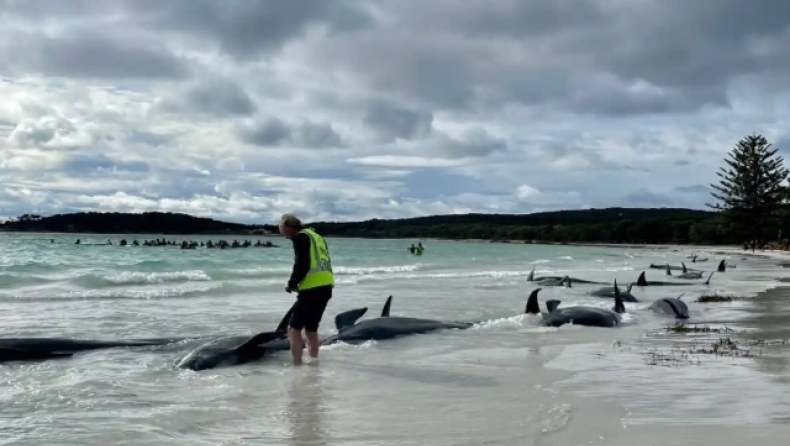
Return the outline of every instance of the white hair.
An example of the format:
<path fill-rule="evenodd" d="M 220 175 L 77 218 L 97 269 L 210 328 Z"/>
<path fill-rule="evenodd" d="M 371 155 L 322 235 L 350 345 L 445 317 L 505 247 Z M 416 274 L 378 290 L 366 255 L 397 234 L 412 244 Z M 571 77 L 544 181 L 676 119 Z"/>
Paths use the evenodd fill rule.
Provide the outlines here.
<path fill-rule="evenodd" d="M 282 216 L 278 225 L 281 231 L 284 227 L 297 228 L 301 228 L 302 224 L 301 220 L 295 215 L 292 213 L 286 213 L 282 215 Z"/>

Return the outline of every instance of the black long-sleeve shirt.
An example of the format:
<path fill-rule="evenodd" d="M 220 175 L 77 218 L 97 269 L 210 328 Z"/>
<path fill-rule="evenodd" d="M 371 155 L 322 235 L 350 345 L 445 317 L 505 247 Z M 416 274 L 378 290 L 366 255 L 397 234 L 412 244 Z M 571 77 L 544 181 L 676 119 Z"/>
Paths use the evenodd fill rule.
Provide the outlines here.
<path fill-rule="evenodd" d="M 297 233 L 292 239 L 295 256 L 295 260 L 291 275 L 288 284 L 290 289 L 297 290 L 299 284 L 306 276 L 310 269 L 310 255 L 311 243 L 310 236 L 304 233 Z"/>

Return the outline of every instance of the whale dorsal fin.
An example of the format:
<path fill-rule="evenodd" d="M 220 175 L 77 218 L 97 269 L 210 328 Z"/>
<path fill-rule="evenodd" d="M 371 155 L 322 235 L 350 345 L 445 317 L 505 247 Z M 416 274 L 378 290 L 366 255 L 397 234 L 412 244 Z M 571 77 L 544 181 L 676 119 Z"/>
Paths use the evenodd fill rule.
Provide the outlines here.
<path fill-rule="evenodd" d="M 645 272 L 643 270 L 639 276 L 637 282 L 636 281 L 637 286 L 648 286 L 648 283 L 645 276 Z"/>
<path fill-rule="evenodd" d="M 712 271 L 708 279 L 706 280 L 705 285 L 709 285 L 710 283 L 710 281 L 712 277 L 715 274 L 715 270 L 713 273 Z"/>
<path fill-rule="evenodd" d="M 367 312 L 368 308 L 366 307 L 356 309 L 347 311 L 339 314 L 335 316 L 335 325 L 337 330 L 339 331 L 345 328 L 352 326 Z"/>
<path fill-rule="evenodd" d="M 572 287 L 570 278 L 568 275 L 564 275 L 562 279 L 560 284 L 566 284 L 564 285 L 568 288 L 570 288 Z"/>
<path fill-rule="evenodd" d="M 560 300 L 550 300 L 546 302 L 546 305 L 549 312 L 550 313 L 556 310 L 559 306 L 561 302 Z"/>
<path fill-rule="evenodd" d="M 541 288 L 536 288 L 538 289 L 533 290 L 528 299 L 525 312 L 527 314 L 539 314 L 540 310 L 538 300 L 538 294 Z"/>
<path fill-rule="evenodd" d="M 671 268 L 668 262 L 666 264 L 666 275 L 671 276 Z"/>
<path fill-rule="evenodd" d="M 296 306 L 295 302 L 291 307 L 286 313 L 280 322 L 275 330 L 276 333 L 282 333 L 286 332 L 289 323 Z"/>
<path fill-rule="evenodd" d="M 390 295 L 385 303 L 384 307 L 382 308 L 381 317 L 388 317 L 390 316 L 390 312 L 392 299 L 392 295 Z"/>
<path fill-rule="evenodd" d="M 684 273 L 684 274 L 688 272 L 687 267 L 686 267 L 684 262 L 682 260 L 681 262 L 682 269 L 682 273 Z"/>
<path fill-rule="evenodd" d="M 615 303 L 613 309 L 615 313 L 624 313 L 625 309 L 624 304 L 615 278 L 614 283 L 614 299 Z M 631 286 L 634 284 L 629 284 L 628 290 L 630 293 Z"/>
<path fill-rule="evenodd" d="M 629 283 L 629 284 L 626 291 L 628 292 L 626 293 L 631 293 L 632 288 L 634 284 L 633 283 Z"/>
<path fill-rule="evenodd" d="M 535 267 L 533 266 L 527 278 L 528 281 L 534 281 L 534 275 Z"/>
<path fill-rule="evenodd" d="M 725 272 L 726 270 L 726 259 L 722 259 L 719 264 L 717 270 L 719 272 Z"/>
<path fill-rule="evenodd" d="M 681 293 L 677 298 L 678 300 L 682 300 L 682 298 L 685 294 L 685 292 Z"/>

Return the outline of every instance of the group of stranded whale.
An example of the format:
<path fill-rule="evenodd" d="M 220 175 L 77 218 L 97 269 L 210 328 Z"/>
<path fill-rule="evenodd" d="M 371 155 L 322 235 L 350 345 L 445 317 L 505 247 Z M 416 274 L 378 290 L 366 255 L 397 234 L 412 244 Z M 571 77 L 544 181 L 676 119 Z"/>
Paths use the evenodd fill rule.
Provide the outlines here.
<path fill-rule="evenodd" d="M 573 283 L 602 284 L 598 282 L 566 276 L 551 276 L 535 277 L 533 269 L 526 280 L 539 286 L 528 297 L 525 313 L 536 316 L 540 325 L 554 327 L 570 324 L 597 327 L 617 327 L 621 322 L 622 314 L 626 312 L 624 302 L 639 302 L 631 292 L 633 287 L 690 285 L 703 278 L 702 271 L 687 269 L 683 263 L 676 269 L 684 272 L 678 276 L 672 276 L 673 266 L 663 265 L 667 275 L 685 280 L 685 282 L 670 282 L 648 281 L 643 271 L 635 283 L 630 283 L 626 289 L 621 289 L 615 280 L 613 285 L 590 291 L 591 296 L 614 299 L 613 308 L 607 309 L 585 306 L 562 306 L 559 300 L 548 300 L 545 304 L 547 312 L 541 312 L 538 295 L 542 288 L 548 286 L 571 287 Z M 426 333 L 442 329 L 466 329 L 484 321 L 470 322 L 444 321 L 390 315 L 393 296 L 389 296 L 379 317 L 359 321 L 368 311 L 367 306 L 339 313 L 334 320 L 337 333 L 323 339 L 320 344 L 328 345 L 340 342 L 352 344 L 375 340 L 386 340 L 408 335 Z M 196 371 L 243 364 L 261 359 L 273 353 L 291 349 L 286 331 L 294 307 L 291 307 L 274 330 L 249 336 L 236 336 L 210 340 L 189 353 L 177 362 L 177 367 Z M 125 347 L 132 348 L 159 346 L 176 343 L 193 338 L 186 337 L 108 341 L 59 338 L 0 338 L 0 362 L 35 361 L 70 357 L 77 353 L 101 349 Z M 681 295 L 674 297 L 663 297 L 652 302 L 648 310 L 678 319 L 689 319 L 689 310 Z M 729 266 L 723 259 L 719 264 L 716 272 L 724 273 Z M 709 284 L 713 273 L 702 284 Z"/>

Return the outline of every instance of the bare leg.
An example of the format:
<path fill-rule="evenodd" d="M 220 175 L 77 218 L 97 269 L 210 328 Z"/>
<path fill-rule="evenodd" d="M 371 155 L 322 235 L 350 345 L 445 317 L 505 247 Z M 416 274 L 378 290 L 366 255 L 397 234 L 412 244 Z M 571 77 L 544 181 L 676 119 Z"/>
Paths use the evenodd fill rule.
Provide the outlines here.
<path fill-rule="evenodd" d="M 318 359 L 319 349 L 319 341 L 317 332 L 305 331 L 306 336 L 309 349 L 309 353 L 310 357 L 314 359 Z"/>
<path fill-rule="evenodd" d="M 289 327 L 289 337 L 290 345 L 293 361 L 293 365 L 302 365 L 303 341 L 301 335 L 301 330 L 297 330 Z"/>

